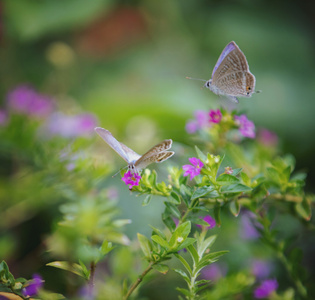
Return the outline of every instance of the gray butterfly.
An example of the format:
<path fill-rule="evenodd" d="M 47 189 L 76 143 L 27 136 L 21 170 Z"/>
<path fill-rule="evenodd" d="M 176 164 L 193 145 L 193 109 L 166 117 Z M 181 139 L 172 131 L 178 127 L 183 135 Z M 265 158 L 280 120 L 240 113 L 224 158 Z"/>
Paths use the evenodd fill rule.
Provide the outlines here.
<path fill-rule="evenodd" d="M 214 93 L 218 95 L 222 95 L 226 96 L 234 102 L 238 103 L 237 97 L 251 97 L 253 93 L 257 93 L 261 91 L 255 91 L 255 85 L 256 81 L 255 77 L 249 70 L 248 63 L 244 54 L 236 44 L 233 40 L 225 47 L 220 56 L 213 70 L 212 75 L 210 80 L 206 81 L 204 87 L 208 88 Z M 187 77 L 190 79 L 195 79 L 191 78 Z"/>
<path fill-rule="evenodd" d="M 95 130 L 102 139 L 119 155 L 128 163 L 128 169 L 133 173 L 137 173 L 153 162 L 159 163 L 164 161 L 174 155 L 175 152 L 171 151 L 166 151 L 171 148 L 172 144 L 172 140 L 170 139 L 165 140 L 158 144 L 153 147 L 144 154 L 142 156 L 138 154 L 119 141 L 117 141 L 109 131 L 105 129 L 100 127 L 96 127 Z"/>

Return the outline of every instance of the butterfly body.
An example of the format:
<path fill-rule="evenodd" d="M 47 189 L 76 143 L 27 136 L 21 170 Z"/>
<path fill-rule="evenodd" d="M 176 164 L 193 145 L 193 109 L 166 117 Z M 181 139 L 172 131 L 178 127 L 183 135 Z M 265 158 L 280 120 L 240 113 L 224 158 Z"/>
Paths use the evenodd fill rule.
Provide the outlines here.
<path fill-rule="evenodd" d="M 118 154 L 128 163 L 128 169 L 133 173 L 137 173 L 153 162 L 157 162 L 158 163 L 163 161 L 174 155 L 175 152 L 171 151 L 166 151 L 171 148 L 172 144 L 172 139 L 165 140 L 158 144 L 153 147 L 141 156 L 125 145 L 116 140 L 109 131 L 105 129 L 100 127 L 96 127 L 95 130 L 104 141 Z"/>
<path fill-rule="evenodd" d="M 256 93 L 255 89 L 255 85 L 256 81 L 255 76 L 250 72 L 247 60 L 243 53 L 233 40 L 225 47 L 220 56 L 213 70 L 212 75 L 210 80 L 206 81 L 204 87 L 208 88 L 214 93 L 218 95 L 222 95 L 228 97 L 233 101 L 238 103 L 237 97 L 251 97 L 253 93 Z"/>

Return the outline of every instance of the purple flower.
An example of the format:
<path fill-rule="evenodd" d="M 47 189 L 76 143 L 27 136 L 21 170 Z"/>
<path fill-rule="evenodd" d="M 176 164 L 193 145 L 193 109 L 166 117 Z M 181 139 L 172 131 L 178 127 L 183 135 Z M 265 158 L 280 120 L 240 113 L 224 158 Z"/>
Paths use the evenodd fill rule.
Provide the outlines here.
<path fill-rule="evenodd" d="M 6 124 L 8 120 L 8 116 L 6 112 L 6 111 L 0 109 L 0 126 L 2 126 Z"/>
<path fill-rule="evenodd" d="M 128 172 L 126 172 L 122 178 L 126 185 L 129 185 L 129 190 L 131 190 L 133 186 L 135 186 L 139 185 L 139 182 L 141 178 L 141 176 L 136 173 L 131 173 L 130 169 Z"/>
<path fill-rule="evenodd" d="M 205 227 L 207 229 L 211 229 L 215 227 L 216 226 L 216 222 L 215 219 L 214 219 L 209 215 L 205 216 L 204 218 L 200 217 L 201 218 L 210 225 L 206 227 L 198 224 L 196 226 L 200 228 Z"/>
<path fill-rule="evenodd" d="M 204 279 L 209 280 L 216 281 L 222 277 L 225 276 L 227 269 L 226 271 L 226 267 L 223 267 L 221 266 L 217 263 L 212 263 L 212 264 L 207 266 L 202 269 L 201 274 Z"/>
<path fill-rule="evenodd" d="M 75 115 L 66 115 L 61 112 L 58 112 L 51 115 L 46 124 L 46 130 L 52 135 L 58 135 L 67 138 L 82 136 L 93 136 L 94 129 L 97 125 L 97 121 L 96 117 L 92 114 L 87 113 Z"/>
<path fill-rule="evenodd" d="M 235 116 L 235 119 L 237 123 L 239 126 L 239 130 L 242 135 L 249 138 L 255 138 L 255 126 L 253 122 L 247 119 L 246 115 L 244 114 L 240 116 Z"/>
<path fill-rule="evenodd" d="M 39 289 L 43 286 L 43 281 L 41 276 L 37 274 L 35 274 L 34 273 L 33 278 L 22 290 L 22 295 L 23 293 L 24 297 L 28 297 L 33 296 L 37 294 Z"/>
<path fill-rule="evenodd" d="M 252 240 L 258 239 L 260 236 L 260 234 L 255 227 L 253 223 L 255 222 L 255 216 L 252 212 L 248 211 L 247 211 L 241 215 L 241 221 L 240 234 L 243 239 Z M 258 224 L 257 224 L 258 226 L 260 225 Z"/>
<path fill-rule="evenodd" d="M 231 175 L 233 173 L 233 169 L 230 167 L 225 167 L 225 172 L 223 173 Z"/>
<path fill-rule="evenodd" d="M 266 298 L 274 291 L 278 288 L 278 284 L 276 279 L 270 279 L 263 281 L 260 286 L 255 289 L 254 293 L 254 297 L 257 299 Z"/>
<path fill-rule="evenodd" d="M 278 136 L 274 133 L 266 129 L 260 129 L 259 133 L 258 134 L 258 139 L 263 145 L 268 146 L 275 146 L 278 142 Z"/>
<path fill-rule="evenodd" d="M 251 269 L 252 273 L 257 279 L 261 279 L 265 278 L 269 276 L 272 268 L 272 266 L 269 261 L 260 260 L 256 259 L 258 260 L 253 260 L 251 263 Z"/>
<path fill-rule="evenodd" d="M 208 117 L 208 113 L 205 111 L 200 110 L 196 110 L 194 113 L 195 120 L 190 120 L 186 125 L 186 131 L 191 134 L 196 132 L 196 131 L 205 127 L 209 126 Z"/>
<path fill-rule="evenodd" d="M 222 118 L 222 114 L 220 110 L 219 109 L 217 110 L 210 110 L 209 114 L 210 118 L 210 122 L 213 123 L 220 123 L 220 122 Z"/>
<path fill-rule="evenodd" d="M 16 112 L 32 116 L 40 117 L 44 117 L 48 115 L 52 112 L 54 108 L 54 104 L 52 99 L 45 95 L 38 93 L 34 89 L 30 87 L 25 85 L 21 85 L 13 90 L 7 95 L 7 99 L 9 108 Z"/>
<path fill-rule="evenodd" d="M 194 158 L 189 158 L 189 162 L 193 165 L 183 165 L 183 170 L 185 171 L 184 176 L 190 176 L 190 180 L 191 180 L 196 176 L 200 174 L 200 172 L 201 168 L 205 165 L 199 159 L 192 157 Z"/>

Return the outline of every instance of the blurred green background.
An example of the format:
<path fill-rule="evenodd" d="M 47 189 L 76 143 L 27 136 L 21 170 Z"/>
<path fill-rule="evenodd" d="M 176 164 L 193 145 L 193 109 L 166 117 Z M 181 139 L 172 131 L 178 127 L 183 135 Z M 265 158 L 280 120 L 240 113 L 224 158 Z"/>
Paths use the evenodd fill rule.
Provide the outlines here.
<path fill-rule="evenodd" d="M 54 96 L 60 108 L 66 112 L 85 110 L 97 114 L 100 126 L 109 130 L 119 139 L 136 151 L 142 153 L 161 139 L 172 138 L 179 152 L 181 148 L 176 143 L 190 144 L 189 137 L 184 128 L 187 119 L 191 118 L 195 110 L 217 108 L 222 105 L 244 111 L 257 127 L 263 127 L 273 131 L 280 137 L 284 154 L 290 152 L 296 157 L 298 169 L 306 169 L 309 175 L 307 189 L 314 191 L 315 163 L 314 157 L 315 143 L 315 120 L 314 116 L 315 98 L 314 11 L 311 2 L 247 0 L 233 1 L 174 1 L 59 0 L 5 0 L 0 3 L 1 22 L 0 43 L 0 90 L 3 107 L 7 92 L 22 83 L 32 84 L 40 92 Z M 186 76 L 209 79 L 213 68 L 223 48 L 233 39 L 246 55 L 251 71 L 256 77 L 256 89 L 263 91 L 248 99 L 240 99 L 240 103 L 236 106 L 201 88 L 202 82 L 186 80 Z M 154 226 L 161 219 L 154 209 L 161 209 L 161 203 L 154 203 L 140 222 L 136 217 L 142 204 L 126 191 L 120 197 L 126 200 L 122 206 L 123 215 L 135 221 L 128 229 L 128 235 L 133 238 L 140 227 L 149 222 Z M 51 227 L 39 216 L 33 222 L 43 225 L 42 232 Z M 105 184 L 109 186 L 118 182 L 117 178 L 109 178 Z M 122 167 L 123 161 L 112 153 L 107 152 Z M 24 267 L 28 267 L 24 260 Z"/>

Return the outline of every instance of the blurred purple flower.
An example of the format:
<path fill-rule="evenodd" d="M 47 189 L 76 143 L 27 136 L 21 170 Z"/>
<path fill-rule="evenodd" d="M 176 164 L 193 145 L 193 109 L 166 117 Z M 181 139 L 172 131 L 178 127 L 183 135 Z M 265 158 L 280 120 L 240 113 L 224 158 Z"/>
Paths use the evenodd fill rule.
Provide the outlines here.
<path fill-rule="evenodd" d="M 202 218 L 203 217 L 199 217 L 209 224 L 210 225 L 206 227 L 198 224 L 196 226 L 200 228 L 205 227 L 207 229 L 211 229 L 215 227 L 216 226 L 216 222 L 214 218 L 213 218 L 209 215 L 206 216 Z"/>
<path fill-rule="evenodd" d="M 209 114 L 205 111 L 201 110 L 196 110 L 194 113 L 195 120 L 191 120 L 187 122 L 186 127 L 186 131 L 191 134 L 196 132 L 198 130 L 209 126 L 208 115 Z"/>
<path fill-rule="evenodd" d="M 8 93 L 7 98 L 9 108 L 16 112 L 32 116 L 40 117 L 44 117 L 50 114 L 54 109 L 54 104 L 53 100 L 49 97 L 45 95 L 39 93 L 35 91 L 31 86 L 22 85 L 15 88 L 15 89 Z"/>
<path fill-rule="evenodd" d="M 199 159 L 192 157 L 194 158 L 189 158 L 189 162 L 193 165 L 183 165 L 183 167 L 182 167 L 185 172 L 183 176 L 190 176 L 190 180 L 191 180 L 195 177 L 200 174 L 200 172 L 201 168 L 205 165 Z"/>
<path fill-rule="evenodd" d="M 242 135 L 249 138 L 255 138 L 255 126 L 253 122 L 247 119 L 246 115 L 244 113 L 243 115 L 234 117 L 236 121 L 239 126 L 239 130 Z"/>
<path fill-rule="evenodd" d="M 233 169 L 230 167 L 225 167 L 225 172 L 223 173 L 231 175 L 233 173 Z"/>
<path fill-rule="evenodd" d="M 22 289 L 22 293 L 24 297 L 28 297 L 36 295 L 41 287 L 43 286 L 43 281 L 41 276 L 37 274 L 34 274 L 33 277 L 32 281 L 26 286 Z"/>
<path fill-rule="evenodd" d="M 53 113 L 48 120 L 46 125 L 46 129 L 50 134 L 55 135 L 59 135 L 66 138 L 76 137 L 83 136 L 93 136 L 94 129 L 97 125 L 97 121 L 96 117 L 92 114 L 87 113 L 75 115 L 66 115 L 61 112 Z"/>
<path fill-rule="evenodd" d="M 179 219 L 172 217 L 174 218 L 172 218 L 176 226 L 177 227 L 179 223 Z"/>
<path fill-rule="evenodd" d="M 260 129 L 258 133 L 258 139 L 260 143 L 266 146 L 273 146 L 277 145 L 278 141 L 278 136 L 274 133 L 266 129 Z"/>
<path fill-rule="evenodd" d="M 270 275 L 272 267 L 272 266 L 269 261 L 260 260 L 256 259 L 251 262 L 251 270 L 252 274 L 257 278 L 255 279 L 262 279 L 266 278 Z"/>
<path fill-rule="evenodd" d="M 129 185 L 129 189 L 131 190 L 133 186 L 138 186 L 141 178 L 141 176 L 136 173 L 131 173 L 130 169 L 129 171 L 126 172 L 122 178 L 126 185 Z"/>
<path fill-rule="evenodd" d="M 220 110 L 220 109 L 216 110 L 210 110 L 209 114 L 210 118 L 210 122 L 213 123 L 220 123 L 220 122 L 222 118 L 222 114 Z"/>
<path fill-rule="evenodd" d="M 204 279 L 209 280 L 216 281 L 222 277 L 225 276 L 227 271 L 226 268 L 221 266 L 217 263 L 212 263 L 212 264 L 207 266 L 202 269 L 201 274 L 201 275 Z"/>
<path fill-rule="evenodd" d="M 8 120 L 8 116 L 6 111 L 5 110 L 1 110 L 0 108 L 0 126 L 2 126 L 6 124 Z"/>
<path fill-rule="evenodd" d="M 252 212 L 248 211 L 247 211 L 242 214 L 241 219 L 240 234 L 243 239 L 251 240 L 258 239 L 260 236 L 260 234 L 255 227 L 253 223 L 255 222 L 255 216 Z M 259 224 L 256 225 L 259 226 Z"/>
<path fill-rule="evenodd" d="M 273 292 L 278 288 L 278 283 L 276 279 L 270 279 L 263 281 L 260 286 L 255 289 L 254 293 L 254 297 L 257 299 L 266 298 Z"/>

